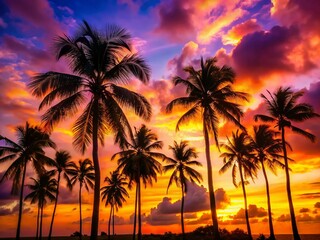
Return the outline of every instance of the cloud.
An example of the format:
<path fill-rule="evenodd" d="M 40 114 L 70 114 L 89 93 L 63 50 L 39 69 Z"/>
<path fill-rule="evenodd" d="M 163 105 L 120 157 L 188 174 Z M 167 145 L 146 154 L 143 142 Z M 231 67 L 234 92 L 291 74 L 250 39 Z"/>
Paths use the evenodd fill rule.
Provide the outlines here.
<path fill-rule="evenodd" d="M 59 196 L 58 203 L 61 204 L 77 204 L 79 203 L 78 188 L 76 187 L 71 191 L 65 186 L 64 185 L 60 185 L 59 192 Z M 82 200 L 82 204 L 86 204 L 89 203 L 87 197 L 83 197 Z"/>
<path fill-rule="evenodd" d="M 191 41 L 187 43 L 186 43 L 183 48 L 180 55 L 173 58 L 174 59 L 169 60 L 167 65 L 168 65 L 169 70 L 172 70 L 173 74 L 173 75 L 177 75 L 183 78 L 186 77 L 186 72 L 182 69 L 189 65 L 191 60 L 195 55 L 198 49 L 198 44 L 192 41 Z"/>
<path fill-rule="evenodd" d="M 187 38 L 191 38 L 195 33 L 195 28 L 194 24 L 192 20 L 192 16 L 195 10 L 184 1 L 164 1 L 157 7 L 156 11 L 158 15 L 159 19 L 159 25 L 154 29 L 155 33 L 159 34 L 163 34 L 171 40 L 179 42 L 183 41 Z"/>
<path fill-rule="evenodd" d="M 238 43 L 242 38 L 242 37 L 251 33 L 257 32 L 262 30 L 262 28 L 256 19 L 250 19 L 243 22 L 241 23 L 233 26 L 224 36 L 223 34 L 222 40 L 224 45 L 230 44 L 234 45 Z"/>
<path fill-rule="evenodd" d="M 316 202 L 314 206 L 316 208 L 320 208 L 320 202 Z"/>
<path fill-rule="evenodd" d="M 305 29 L 305 31 L 310 32 L 310 31 L 315 32 L 319 35 L 318 29 L 320 22 L 320 18 L 319 14 L 320 10 L 319 2 L 316 0 L 309 0 L 307 4 L 303 1 L 299 0 L 290 0 L 286 1 L 278 0 L 273 0 L 273 7 L 271 10 L 272 15 L 277 19 L 283 24 L 288 26 L 293 25 L 298 25 L 301 29 Z"/>
<path fill-rule="evenodd" d="M 212 221 L 211 214 L 209 213 L 203 213 L 199 218 L 195 220 L 187 221 L 186 222 L 187 225 L 191 225 L 206 224 L 210 224 Z"/>
<path fill-rule="evenodd" d="M 158 208 L 152 208 L 149 215 L 146 216 L 146 222 L 151 225 L 155 226 L 160 225 L 170 225 L 179 223 L 180 219 L 177 215 L 173 214 L 161 213 Z"/>
<path fill-rule="evenodd" d="M 232 23 L 241 18 L 248 13 L 246 9 L 251 6 L 252 7 L 256 4 L 255 1 L 246 1 L 246 5 L 241 1 L 228 0 L 224 1 L 222 0 L 214 1 L 190 0 L 185 1 L 164 1 L 155 8 L 155 12 L 158 14 L 159 23 L 153 32 L 163 35 L 173 42 L 182 42 L 196 39 L 200 44 L 206 44 L 210 42 L 215 38 L 221 36 L 222 32 L 229 27 Z"/>
<path fill-rule="evenodd" d="M 304 213 L 304 214 L 296 216 L 296 220 L 300 222 L 320 222 L 320 215 L 318 215 L 314 216 L 314 217 L 306 213 Z"/>
<path fill-rule="evenodd" d="M 199 186 L 196 184 L 188 183 L 188 192 L 186 193 L 184 207 L 184 212 L 188 213 L 189 212 L 195 212 L 209 210 L 209 195 L 207 191 L 203 186 Z M 166 214 L 175 214 L 180 213 L 181 201 L 180 199 L 175 202 L 171 202 L 171 199 L 165 196 L 162 201 L 157 206 L 159 213 Z M 220 188 L 215 191 L 216 201 L 216 205 L 218 209 L 224 208 L 230 204 L 230 200 L 226 193 L 224 189 Z"/>
<path fill-rule="evenodd" d="M 8 202 L 10 203 L 5 204 L 1 204 L 0 209 L 0 216 L 7 216 L 15 214 L 18 214 L 19 210 L 19 201 L 16 201 L 12 203 L 12 201 Z M 32 208 L 26 207 L 23 208 L 23 213 L 27 213 L 32 212 L 31 209 Z"/>
<path fill-rule="evenodd" d="M 84 224 L 93 222 L 92 221 L 92 217 L 84 217 L 86 218 L 82 218 L 82 223 Z M 78 221 L 73 221 L 72 224 L 79 224 L 80 222 L 80 220 L 76 220 Z"/>
<path fill-rule="evenodd" d="M 307 199 L 319 198 L 320 196 L 320 192 L 312 192 L 310 193 L 306 193 L 297 195 L 300 197 L 298 198 Z"/>
<path fill-rule="evenodd" d="M 306 72 L 314 67 L 306 56 L 295 56 L 297 57 L 301 57 L 302 67 L 297 68 L 295 64 L 299 59 L 290 59 L 289 57 L 297 45 L 297 42 L 301 41 L 299 30 L 294 27 L 286 28 L 288 27 L 275 26 L 269 31 L 262 31 L 253 33 L 245 36 L 235 48 L 233 51 L 232 55 L 237 71 L 241 74 L 253 76 L 266 75 L 276 72 L 284 72 L 288 73 L 295 72 Z"/>
<path fill-rule="evenodd" d="M 291 218 L 289 214 L 283 214 L 276 219 L 276 220 L 280 222 L 286 222 L 291 221 Z"/>
<path fill-rule="evenodd" d="M 134 222 L 134 213 L 130 215 L 129 220 L 129 224 L 133 224 Z M 147 214 L 143 213 L 141 215 L 141 222 L 146 222 L 146 215 Z"/>
<path fill-rule="evenodd" d="M 300 209 L 299 213 L 305 213 L 310 212 L 310 209 L 308 208 L 303 208 L 301 209 Z"/>
<path fill-rule="evenodd" d="M 156 207 L 151 209 L 150 214 L 146 218 L 147 222 L 152 225 L 169 225 L 179 223 L 179 216 L 181 209 L 181 200 L 179 200 L 171 203 L 171 199 L 165 196 L 162 201 Z M 185 197 L 185 203 L 184 207 L 185 219 L 191 218 L 196 218 L 196 214 L 188 215 L 188 214 L 197 212 L 202 211 L 209 210 L 209 196 L 207 190 L 202 186 L 188 182 L 188 191 Z M 215 191 L 216 205 L 218 209 L 224 208 L 230 204 L 230 200 L 226 193 L 224 189 L 220 188 Z M 187 224 L 195 224 L 195 222 L 202 222 L 206 221 L 207 216 L 203 215 L 200 219 L 194 220 L 186 221 Z"/>
<path fill-rule="evenodd" d="M 267 216 L 267 212 L 264 208 L 260 207 L 258 209 L 257 205 L 251 205 L 251 203 L 248 207 L 248 210 L 249 218 L 256 218 L 254 217 L 261 218 Z M 237 214 L 233 216 L 233 219 L 244 219 L 245 217 L 245 211 L 242 207 L 237 213 Z"/>

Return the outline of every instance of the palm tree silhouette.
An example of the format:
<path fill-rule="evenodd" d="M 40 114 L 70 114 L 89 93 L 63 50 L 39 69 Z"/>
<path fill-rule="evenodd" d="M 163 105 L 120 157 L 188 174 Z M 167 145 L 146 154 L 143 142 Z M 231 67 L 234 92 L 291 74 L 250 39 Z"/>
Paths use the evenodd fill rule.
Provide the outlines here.
<path fill-rule="evenodd" d="M 247 94 L 235 91 L 231 88 L 235 78 L 235 74 L 231 68 L 226 66 L 220 67 L 216 66 L 217 58 L 210 58 L 205 61 L 205 63 L 201 57 L 201 69 L 197 71 L 191 66 L 184 68 L 184 69 L 189 75 L 186 80 L 178 76 L 174 77 L 173 81 L 175 85 L 182 85 L 186 87 L 186 93 L 188 96 L 175 99 L 168 104 L 166 108 L 167 112 L 172 112 L 173 108 L 180 105 L 189 109 L 179 120 L 177 124 L 176 130 L 179 130 L 180 125 L 192 120 L 198 121 L 199 117 L 202 121 L 203 133 L 205 142 L 206 156 L 208 175 L 208 184 L 210 200 L 210 206 L 214 232 L 214 240 L 220 240 L 216 207 L 213 183 L 213 177 L 210 153 L 210 143 L 209 134 L 213 134 L 216 145 L 219 149 L 218 136 L 218 125 L 221 117 L 236 124 L 238 127 L 243 128 L 240 123 L 240 118 L 243 114 L 238 103 L 233 102 L 236 100 L 246 100 Z"/>
<path fill-rule="evenodd" d="M 4 179 L 9 179 L 13 180 L 13 186 L 12 184 L 11 194 L 17 195 L 20 189 L 19 204 L 19 214 L 16 235 L 16 239 L 20 239 L 20 234 L 22 214 L 24 185 L 28 161 L 32 163 L 34 169 L 39 173 L 44 172 L 44 165 L 46 164 L 53 165 L 53 161 L 49 158 L 45 156 L 44 148 L 48 147 L 55 148 L 55 144 L 47 133 L 42 132 L 40 128 L 36 126 L 31 126 L 27 121 L 25 126 L 18 126 L 16 129 L 18 140 L 15 142 L 5 137 L 0 135 L 0 139 L 6 144 L 4 146 L 0 146 L 0 163 L 8 162 L 12 162 L 1 178 L 0 183 L 4 181 Z"/>
<path fill-rule="evenodd" d="M 219 145 L 226 150 L 219 156 L 223 158 L 224 165 L 219 171 L 220 175 L 225 172 L 232 167 L 232 178 L 234 186 L 238 188 L 238 184 L 236 178 L 237 174 L 237 170 L 239 170 L 240 177 L 240 181 L 243 192 L 245 207 L 245 215 L 248 234 L 251 240 L 253 239 L 252 236 L 251 229 L 249 221 L 249 217 L 247 203 L 247 199 L 245 185 L 248 183 L 246 179 L 249 177 L 253 179 L 254 175 L 256 178 L 256 173 L 257 167 L 251 160 L 253 156 L 252 155 L 253 146 L 252 145 L 251 140 L 248 134 L 244 132 L 239 133 L 238 129 L 235 134 L 233 131 L 231 141 L 227 136 L 227 143 Z"/>
<path fill-rule="evenodd" d="M 161 153 L 153 151 L 155 150 L 162 149 L 163 144 L 162 141 L 158 141 L 156 134 L 152 133 L 145 125 L 142 125 L 140 129 L 135 129 L 134 135 L 130 142 L 128 143 L 128 147 L 124 150 L 113 155 L 111 160 L 118 159 L 118 170 L 123 174 L 128 177 L 129 182 L 128 184 L 130 188 L 134 182 L 136 186 L 135 210 L 134 219 L 134 226 L 133 239 L 135 238 L 136 224 L 136 213 L 138 207 L 138 240 L 142 239 L 141 209 L 141 180 L 145 187 L 149 184 L 152 185 L 152 182 L 157 180 L 157 173 L 161 173 L 161 163 L 158 162 L 157 159 L 166 157 Z"/>
<path fill-rule="evenodd" d="M 174 158 L 166 157 L 164 160 L 170 164 L 163 167 L 165 172 L 173 170 L 169 182 L 167 189 L 167 192 L 174 181 L 178 187 L 181 187 L 182 194 L 181 201 L 181 208 L 180 212 L 181 216 L 181 224 L 183 240 L 185 240 L 184 219 L 183 215 L 184 211 L 184 196 L 187 192 L 187 183 L 188 181 L 192 182 L 196 182 L 200 183 L 202 181 L 202 177 L 199 172 L 192 168 L 194 166 L 202 166 L 202 164 L 194 159 L 198 157 L 195 148 L 188 147 L 188 141 L 182 141 L 178 144 L 175 140 L 174 142 L 174 146 L 169 146 L 173 153 Z"/>
<path fill-rule="evenodd" d="M 267 167 L 274 173 L 276 173 L 276 167 L 280 167 L 284 169 L 285 166 L 278 159 L 282 158 L 281 154 L 282 150 L 282 146 L 281 139 L 277 139 L 276 136 L 280 133 L 273 130 L 267 125 L 260 125 L 258 126 L 254 126 L 254 132 L 252 138 L 253 149 L 254 157 L 253 159 L 257 165 L 260 165 L 262 169 L 266 184 L 266 188 L 268 208 L 268 217 L 269 223 L 270 235 L 269 240 L 275 240 L 274 230 L 272 220 L 271 202 L 270 197 L 269 184 L 265 167 Z"/>
<path fill-rule="evenodd" d="M 285 129 L 288 128 L 294 132 L 299 134 L 307 138 L 313 142 L 315 141 L 315 136 L 312 134 L 302 129 L 292 125 L 292 122 L 302 122 L 308 119 L 320 116 L 319 114 L 315 113 L 312 106 L 308 104 L 304 103 L 297 103 L 298 99 L 303 95 L 303 91 L 293 92 L 290 87 L 283 88 L 281 87 L 272 94 L 268 91 L 270 99 L 262 93 L 261 96 L 264 100 L 267 105 L 270 116 L 259 114 L 254 116 L 256 121 L 260 119 L 265 122 L 270 122 L 275 123 L 281 133 L 282 147 L 285 165 L 286 179 L 286 186 L 290 212 L 293 235 L 295 240 L 299 240 L 301 239 L 299 235 L 295 217 L 294 209 L 291 192 L 290 183 L 289 167 L 287 153 L 285 137 Z"/>
<path fill-rule="evenodd" d="M 90 187 L 92 189 L 94 188 L 94 184 L 93 182 L 95 179 L 94 166 L 93 168 L 92 162 L 89 158 L 84 160 L 79 160 L 79 165 L 75 165 L 75 168 L 69 170 L 69 175 L 71 176 L 70 181 L 72 186 L 79 182 L 79 199 L 80 225 L 80 239 L 82 239 L 82 202 L 81 198 L 82 194 L 82 186 L 83 188 L 83 185 L 88 192 Z"/>
<path fill-rule="evenodd" d="M 108 184 L 107 185 L 101 188 L 102 201 L 105 201 L 105 206 L 111 205 L 109 220 L 108 225 L 108 239 L 110 239 L 110 231 L 111 219 L 112 217 L 113 229 L 113 236 L 114 234 L 114 210 L 115 208 L 117 212 L 119 207 L 122 207 L 122 203 L 126 201 L 125 197 L 129 197 L 129 195 L 126 189 L 125 188 L 128 184 L 125 177 L 121 175 L 118 171 L 112 171 L 114 172 L 110 173 L 111 177 L 106 177 L 104 181 Z"/>
<path fill-rule="evenodd" d="M 50 172 L 45 172 L 40 174 L 38 179 L 30 178 L 33 180 L 33 184 L 30 184 L 26 185 L 31 191 L 25 198 L 25 200 L 31 199 L 31 204 L 38 202 L 37 226 L 37 229 L 36 238 L 42 239 L 42 227 L 43 213 L 43 209 L 47 202 L 47 199 L 51 201 L 51 202 L 55 200 L 55 194 L 57 190 L 57 181 L 53 178 L 54 174 L 54 171 L 48 171 Z"/>
<path fill-rule="evenodd" d="M 57 183 L 57 189 L 55 199 L 55 203 L 51 221 L 48 239 L 51 239 L 55 214 L 57 206 L 59 194 L 59 190 L 60 184 L 61 174 L 62 172 L 64 178 L 67 182 L 67 186 L 71 191 L 72 187 L 68 174 L 74 170 L 75 168 L 75 163 L 71 161 L 71 156 L 69 152 L 62 150 L 61 151 L 57 151 L 55 154 L 55 163 L 54 168 L 55 166 L 55 172 L 58 172 Z"/>
<path fill-rule="evenodd" d="M 98 140 L 103 146 L 104 140 L 104 135 L 107 131 L 115 133 L 115 141 L 121 145 L 125 144 L 125 140 L 130 128 L 128 120 L 122 107 L 129 107 L 139 116 L 146 120 L 150 119 L 151 113 L 151 107 L 147 100 L 141 95 L 118 85 L 128 83 L 132 75 L 146 84 L 149 80 L 150 70 L 143 59 L 136 54 L 132 53 L 130 34 L 124 29 L 117 26 L 110 26 L 103 32 L 99 32 L 84 21 L 77 34 L 73 37 L 59 37 L 55 44 L 58 59 L 64 57 L 69 61 L 69 65 L 74 75 L 57 72 L 49 72 L 35 76 L 28 86 L 32 90 L 32 94 L 43 99 L 38 110 L 51 106 L 42 117 L 45 127 L 50 130 L 59 122 L 75 114 L 80 108 L 84 110 L 73 125 L 74 139 L 74 146 L 83 153 L 91 143 L 92 145 L 92 155 L 95 171 L 95 180 L 94 199 L 91 229 L 91 239 L 97 239 L 99 220 L 100 188 L 100 171 L 98 155 Z M 83 107 L 84 102 L 88 104 Z"/>

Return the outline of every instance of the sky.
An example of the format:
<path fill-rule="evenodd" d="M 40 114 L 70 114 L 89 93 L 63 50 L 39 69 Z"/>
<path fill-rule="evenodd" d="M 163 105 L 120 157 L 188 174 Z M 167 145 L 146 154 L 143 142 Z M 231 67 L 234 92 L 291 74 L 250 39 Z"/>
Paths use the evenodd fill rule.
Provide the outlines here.
<path fill-rule="evenodd" d="M 103 31 L 108 24 L 116 24 L 127 29 L 132 35 L 134 49 L 144 57 L 152 70 L 150 84 L 144 85 L 133 78 L 127 87 L 144 95 L 153 106 L 153 116 L 146 125 L 153 130 L 164 143 L 163 152 L 171 157 L 169 147 L 174 141 L 187 140 L 199 153 L 198 159 L 204 166 L 196 169 L 203 174 L 203 183 L 190 186 L 185 199 L 185 219 L 186 231 L 191 231 L 202 225 L 210 224 L 204 144 L 201 125 L 195 122 L 186 125 L 176 132 L 175 126 L 184 109 L 179 109 L 171 114 L 165 114 L 165 106 L 175 98 L 184 95 L 184 88 L 173 86 L 171 79 L 175 76 L 186 77 L 183 67 L 191 65 L 198 69 L 200 58 L 217 57 L 219 66 L 230 65 L 236 72 L 235 89 L 249 93 L 251 98 L 243 107 L 245 114 L 242 122 L 250 132 L 256 123 L 252 120 L 255 114 L 267 112 L 259 94 L 273 91 L 282 86 L 305 91 L 301 101 L 311 104 L 316 112 L 320 113 L 320 30 L 320 5 L 318 0 L 184 0 L 148 1 L 144 0 L 90 1 L 5 0 L 0 2 L 0 134 L 15 140 L 15 127 L 28 121 L 34 124 L 38 124 L 44 111 L 38 111 L 40 100 L 32 96 L 26 86 L 34 74 L 50 71 L 70 72 L 66 61 L 56 61 L 52 46 L 56 36 L 73 35 L 83 20 Z M 291 187 L 299 233 L 320 233 L 320 142 L 313 143 L 288 131 L 287 138 L 293 149 L 288 155 L 295 161 L 290 163 Z M 169 174 L 161 174 L 156 183 L 142 190 L 143 233 L 179 232 L 180 189 L 173 185 L 166 193 Z M 221 176 L 218 172 L 224 163 L 211 138 L 211 152 L 213 164 L 214 183 L 220 227 L 232 230 L 236 228 L 245 229 L 244 206 L 241 188 L 234 188 L 230 170 Z M 279 168 L 276 175 L 268 171 L 275 234 L 291 233 L 291 227 L 285 185 L 285 173 Z M 70 193 L 63 180 L 55 221 L 54 235 L 69 235 L 79 229 L 78 186 Z M 247 186 L 250 222 L 253 234 L 268 233 L 266 196 L 263 175 L 259 172 L 258 177 Z M 0 184 L 0 236 L 14 236 L 17 224 L 18 208 L 18 197 L 10 195 L 11 181 Z M 70 118 L 55 127 L 52 136 L 59 148 L 70 151 L 74 161 L 90 157 L 91 148 L 83 156 L 73 148 L 71 126 L 76 118 Z M 131 233 L 134 208 L 134 189 L 126 203 L 115 215 L 116 233 Z M 105 146 L 100 148 L 99 154 L 103 180 L 116 166 L 116 161 L 111 161 L 111 156 L 120 150 L 114 143 L 113 136 L 108 135 L 105 140 Z M 23 207 L 22 236 L 35 236 L 37 208 L 26 201 Z M 83 232 L 89 235 L 92 210 L 93 190 L 83 193 Z M 303 129 L 312 132 L 318 139 L 320 135 L 319 119 L 313 119 L 297 125 Z M 226 123 L 222 119 L 218 138 L 222 142 L 236 129 L 232 124 Z M 106 231 L 109 209 L 101 202 L 99 232 Z M 47 204 L 44 213 L 44 235 L 48 230 L 53 204 Z M 131 125 L 138 127 L 144 122 L 126 110 Z M 34 173 L 30 165 L 27 171 L 27 184 Z M 0 163 L 0 177 L 9 165 Z M 48 155 L 53 156 L 54 152 L 48 149 Z"/>

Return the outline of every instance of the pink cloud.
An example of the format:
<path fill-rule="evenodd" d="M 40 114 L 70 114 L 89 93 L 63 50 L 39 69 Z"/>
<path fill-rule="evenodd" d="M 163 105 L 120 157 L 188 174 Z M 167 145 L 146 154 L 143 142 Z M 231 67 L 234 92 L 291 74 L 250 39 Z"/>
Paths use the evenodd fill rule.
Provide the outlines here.
<path fill-rule="evenodd" d="M 172 70 L 173 74 L 173 75 L 177 75 L 184 78 L 186 75 L 185 71 L 183 71 L 183 68 L 191 64 L 189 63 L 198 51 L 198 44 L 192 41 L 191 41 L 184 45 L 184 46 L 181 52 L 181 54 L 169 60 L 167 65 L 170 70 Z"/>

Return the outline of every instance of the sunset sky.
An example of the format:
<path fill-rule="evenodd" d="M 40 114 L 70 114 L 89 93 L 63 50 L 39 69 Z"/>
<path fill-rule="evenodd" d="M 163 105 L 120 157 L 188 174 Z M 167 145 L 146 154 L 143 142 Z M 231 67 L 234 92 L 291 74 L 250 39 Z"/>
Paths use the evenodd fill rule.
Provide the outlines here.
<path fill-rule="evenodd" d="M 251 132 L 254 124 L 253 115 L 266 112 L 260 95 L 268 90 L 272 92 L 280 86 L 290 86 L 296 91 L 303 89 L 305 93 L 301 100 L 312 105 L 316 112 L 320 113 L 320 5 L 319 0 L 167 0 L 163 1 L 141 0 L 66 1 L 62 0 L 0 0 L 0 134 L 16 141 L 15 130 L 16 125 L 24 125 L 27 120 L 33 124 L 38 124 L 43 113 L 38 111 L 40 100 L 32 96 L 26 86 L 35 73 L 53 71 L 70 72 L 64 60 L 57 62 L 52 47 L 53 39 L 60 34 L 72 35 L 84 19 L 101 31 L 109 24 L 116 24 L 127 29 L 133 36 L 134 50 L 140 52 L 152 69 L 151 80 L 147 86 L 133 79 L 127 87 L 144 95 L 153 107 L 152 121 L 144 123 L 155 132 L 164 143 L 163 152 L 171 157 L 168 147 L 174 141 L 187 140 L 199 153 L 199 160 L 205 166 L 196 169 L 203 174 L 204 180 L 200 185 L 190 185 L 185 202 L 185 219 L 186 231 L 191 231 L 201 225 L 211 224 L 209 213 L 209 197 L 207 191 L 207 174 L 201 123 L 187 124 L 176 133 L 175 126 L 184 109 L 179 109 L 171 114 L 165 114 L 165 107 L 171 100 L 184 94 L 184 89 L 172 85 L 171 78 L 176 75 L 186 77 L 182 67 L 192 65 L 198 70 L 200 56 L 206 58 L 216 56 L 221 67 L 224 63 L 236 71 L 235 89 L 249 93 L 251 99 L 243 108 L 245 115 L 241 121 Z M 318 139 L 315 144 L 302 137 L 287 131 L 287 138 L 293 149 L 288 156 L 296 161 L 290 163 L 293 198 L 299 233 L 320 233 L 320 144 Z M 162 174 L 154 185 L 142 190 L 143 233 L 180 232 L 180 189 L 173 185 L 167 195 L 166 190 L 170 174 Z M 241 188 L 234 188 L 230 170 L 221 176 L 218 172 L 223 164 L 212 138 L 211 152 L 220 227 L 231 230 L 238 228 L 245 229 L 244 206 Z M 53 235 L 69 235 L 79 229 L 78 186 L 71 193 L 66 189 L 65 182 L 62 182 Z M 291 233 L 291 227 L 285 185 L 285 172 L 279 168 L 276 176 L 268 172 L 271 195 L 275 233 Z M 266 196 L 263 175 L 260 171 L 257 178 L 247 186 L 250 221 L 253 234 L 268 233 Z M 18 214 L 18 197 L 10 195 L 11 181 L 0 184 L 0 237 L 15 236 Z M 75 118 L 58 124 L 51 135 L 59 148 L 70 151 L 75 162 L 91 156 L 91 148 L 83 155 L 73 149 L 71 127 Z M 134 208 L 134 190 L 126 203 L 116 214 L 116 233 L 131 233 Z M 109 134 L 99 152 L 103 180 L 116 166 L 116 161 L 111 162 L 110 157 L 120 149 L 114 145 L 114 138 Z M 22 236 L 33 236 L 35 232 L 37 208 L 25 201 L 22 219 Z M 83 193 L 83 208 L 84 233 L 89 235 L 92 210 L 93 191 Z M 297 125 L 313 133 L 319 140 L 320 136 L 319 119 L 313 119 Z M 221 142 L 236 129 L 233 125 L 222 120 L 219 135 Z M 101 202 L 99 232 L 106 231 L 109 211 Z M 45 207 L 44 234 L 47 234 L 54 204 L 50 204 Z M 139 127 L 143 122 L 126 109 L 131 125 Z M 35 173 L 29 164 L 27 175 L 27 184 Z M 9 165 L 0 164 L 0 177 Z M 51 149 L 47 154 L 53 157 L 54 153 Z"/>

